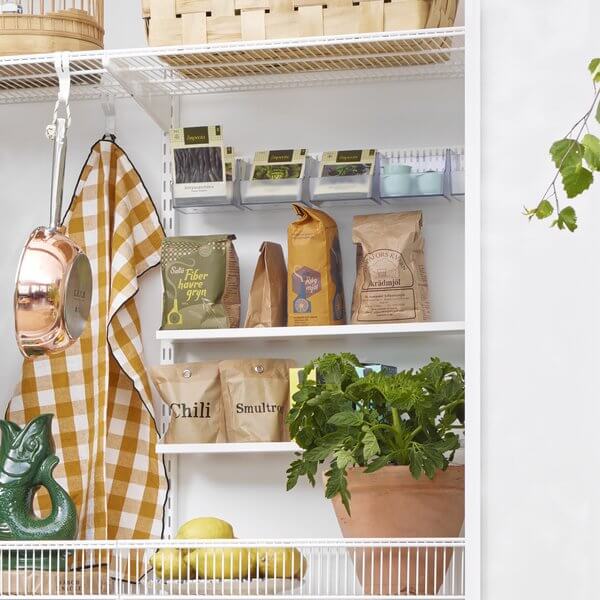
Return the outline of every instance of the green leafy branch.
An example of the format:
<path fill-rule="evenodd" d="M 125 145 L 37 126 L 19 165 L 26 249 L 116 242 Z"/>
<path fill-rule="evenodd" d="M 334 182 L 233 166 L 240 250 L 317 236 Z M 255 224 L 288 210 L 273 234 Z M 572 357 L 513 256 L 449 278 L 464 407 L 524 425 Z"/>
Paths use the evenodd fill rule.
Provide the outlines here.
<path fill-rule="evenodd" d="M 397 374 L 370 373 L 360 380 L 355 368 L 359 363 L 354 354 L 325 354 L 304 368 L 304 376 L 287 419 L 291 435 L 303 451 L 291 464 L 288 470 L 288 490 L 296 485 L 300 477 L 306 477 L 313 486 L 319 464 L 329 461 L 325 494 L 328 499 L 338 495 L 350 514 L 350 493 L 347 482 L 347 468 L 363 467 L 368 474 L 390 465 L 408 465 L 413 477 L 418 478 L 423 474 L 432 479 L 438 469 L 445 470 L 459 445 L 458 435 L 454 432 L 464 421 L 464 371 L 435 357 L 419 371 L 408 370 Z M 318 381 L 310 381 L 308 376 L 316 370 Z"/>
<path fill-rule="evenodd" d="M 589 131 L 588 122 L 593 114 L 600 124 L 600 89 L 597 85 L 600 81 L 600 58 L 595 58 L 589 64 L 588 68 L 592 76 L 594 91 L 593 101 L 585 114 L 578 120 L 564 137 L 553 144 L 550 149 L 550 155 L 557 169 L 556 173 L 545 192 L 541 201 L 535 208 L 525 209 L 524 213 L 530 220 L 535 217 L 540 220 L 548 219 L 557 212 L 551 226 L 555 226 L 562 230 L 566 228 L 573 233 L 577 227 L 577 217 L 575 209 L 570 205 L 561 209 L 557 187 L 557 181 L 560 176 L 566 197 L 572 199 L 589 189 L 594 180 L 594 172 L 600 171 L 600 139 Z"/>

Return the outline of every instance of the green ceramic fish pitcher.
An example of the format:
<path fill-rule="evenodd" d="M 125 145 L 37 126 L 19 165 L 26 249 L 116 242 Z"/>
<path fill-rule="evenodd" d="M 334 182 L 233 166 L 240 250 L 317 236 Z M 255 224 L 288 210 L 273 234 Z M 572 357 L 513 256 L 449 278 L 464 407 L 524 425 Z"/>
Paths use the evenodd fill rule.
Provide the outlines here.
<path fill-rule="evenodd" d="M 55 446 L 51 431 L 52 414 L 45 414 L 37 417 L 22 428 L 16 424 L 5 420 L 0 420 L 0 545 L 5 541 L 37 541 L 70 540 L 75 539 L 77 532 L 77 515 L 75 505 L 67 493 L 53 478 L 53 471 L 60 459 L 55 455 Z M 35 515 L 33 507 L 34 494 L 41 487 L 45 487 L 51 499 L 52 509 L 48 517 L 40 518 Z M 14 567 L 16 553 L 5 553 L 4 569 Z M 52 568 L 40 553 L 35 564 L 38 568 Z M 25 567 L 26 557 L 19 557 L 18 564 Z"/>

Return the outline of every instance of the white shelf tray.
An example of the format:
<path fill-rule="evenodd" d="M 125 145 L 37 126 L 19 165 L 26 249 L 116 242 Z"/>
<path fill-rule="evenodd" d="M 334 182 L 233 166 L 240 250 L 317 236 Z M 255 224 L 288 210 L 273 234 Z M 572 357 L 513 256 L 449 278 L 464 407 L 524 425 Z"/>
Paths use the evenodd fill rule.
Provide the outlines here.
<path fill-rule="evenodd" d="M 270 453 L 291 453 L 300 451 L 300 447 L 295 442 L 248 442 L 244 443 L 221 443 L 157 444 L 157 454 L 213 454 Z"/>
<path fill-rule="evenodd" d="M 157 340 L 186 342 L 200 341 L 207 342 L 275 340 L 286 341 L 302 339 L 330 339 L 354 336 L 363 336 L 371 338 L 383 338 L 422 335 L 463 335 L 465 330 L 465 323 L 461 321 L 446 321 L 442 322 L 429 322 L 390 324 L 378 324 L 294 327 L 214 329 L 174 330 L 158 330 L 156 336 Z"/>

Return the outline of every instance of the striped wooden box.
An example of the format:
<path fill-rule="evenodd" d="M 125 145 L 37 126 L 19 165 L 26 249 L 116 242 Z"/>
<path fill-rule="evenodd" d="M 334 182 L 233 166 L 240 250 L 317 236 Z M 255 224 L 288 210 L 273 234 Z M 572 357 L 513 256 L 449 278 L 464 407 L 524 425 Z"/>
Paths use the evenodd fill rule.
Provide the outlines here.
<path fill-rule="evenodd" d="M 221 0 L 142 0 L 143 9 L 149 45 L 156 46 L 262 40 L 420 29 L 452 26 L 456 15 L 457 0 Z"/>

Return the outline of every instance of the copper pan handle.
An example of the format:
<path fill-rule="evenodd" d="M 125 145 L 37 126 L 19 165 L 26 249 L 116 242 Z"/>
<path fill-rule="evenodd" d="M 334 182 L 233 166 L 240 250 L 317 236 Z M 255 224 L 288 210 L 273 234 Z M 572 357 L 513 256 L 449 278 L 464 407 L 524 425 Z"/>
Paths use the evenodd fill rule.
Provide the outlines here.
<path fill-rule="evenodd" d="M 59 228 L 61 224 L 65 165 L 67 142 L 67 118 L 60 117 L 56 119 L 54 134 L 54 143 L 51 186 L 51 202 L 50 225 L 50 230 L 53 231 Z"/>

